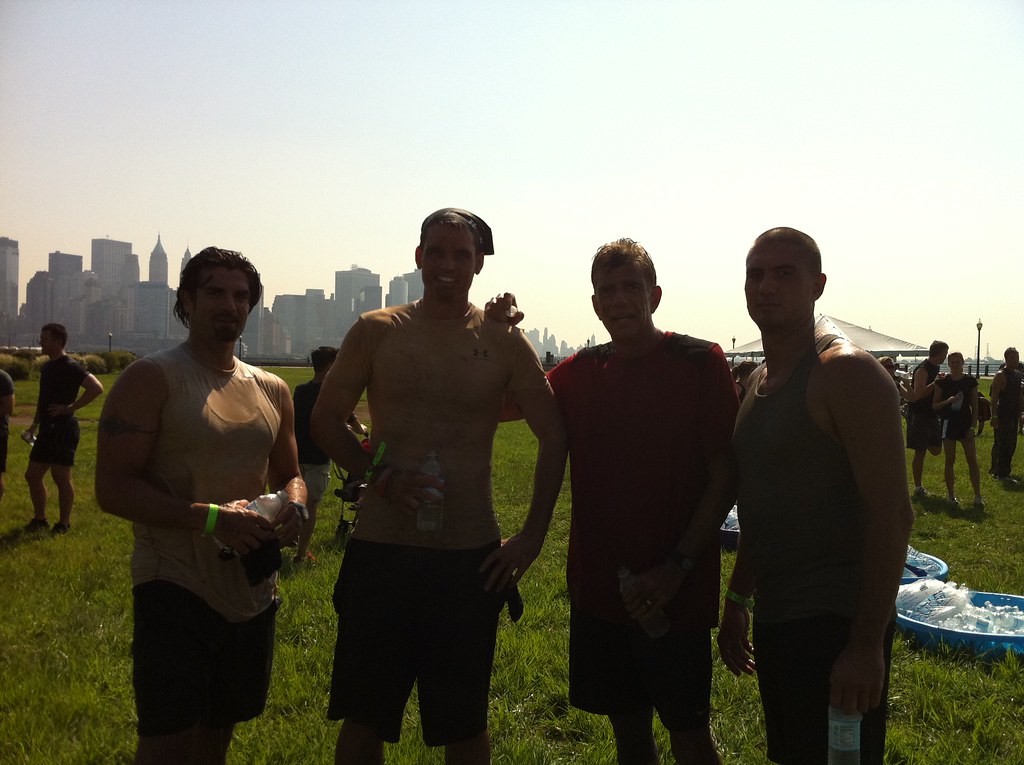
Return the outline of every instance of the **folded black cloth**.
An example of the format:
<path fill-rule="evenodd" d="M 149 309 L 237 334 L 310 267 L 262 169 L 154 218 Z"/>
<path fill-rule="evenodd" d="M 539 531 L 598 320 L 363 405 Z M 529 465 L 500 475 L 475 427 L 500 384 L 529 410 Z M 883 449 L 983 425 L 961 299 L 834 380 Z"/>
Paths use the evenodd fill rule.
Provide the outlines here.
<path fill-rule="evenodd" d="M 282 567 L 282 558 L 278 539 L 272 539 L 265 542 L 258 548 L 239 557 L 245 570 L 249 586 L 256 586 Z"/>
<path fill-rule="evenodd" d="M 506 603 L 511 621 L 515 623 L 521 618 L 524 612 L 524 603 L 517 585 L 513 585 L 506 589 Z"/>

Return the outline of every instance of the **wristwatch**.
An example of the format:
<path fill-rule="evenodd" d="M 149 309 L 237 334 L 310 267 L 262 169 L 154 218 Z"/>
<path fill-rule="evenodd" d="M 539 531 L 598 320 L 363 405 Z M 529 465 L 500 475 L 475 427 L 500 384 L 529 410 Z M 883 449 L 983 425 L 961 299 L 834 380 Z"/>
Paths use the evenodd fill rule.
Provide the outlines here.
<path fill-rule="evenodd" d="M 289 504 L 294 507 L 295 507 L 303 523 L 309 520 L 309 513 L 307 508 L 305 504 L 297 502 L 290 502 Z"/>
<path fill-rule="evenodd" d="M 676 548 L 673 548 L 669 551 L 668 556 L 681 570 L 684 574 L 688 574 L 694 569 L 696 564 L 693 559 L 685 556 Z"/>

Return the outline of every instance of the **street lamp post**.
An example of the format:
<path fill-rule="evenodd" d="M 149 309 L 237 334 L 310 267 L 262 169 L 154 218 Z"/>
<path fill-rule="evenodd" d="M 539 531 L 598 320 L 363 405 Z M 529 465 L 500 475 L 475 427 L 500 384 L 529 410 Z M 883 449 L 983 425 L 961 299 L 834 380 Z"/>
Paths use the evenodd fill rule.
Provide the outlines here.
<path fill-rule="evenodd" d="M 112 352 L 112 332 L 108 332 L 108 353 Z"/>
<path fill-rule="evenodd" d="M 983 325 L 980 317 L 976 325 L 977 331 L 976 369 L 975 377 L 980 377 L 980 338 Z"/>
<path fill-rule="evenodd" d="M 735 345 L 736 339 L 734 335 L 732 338 L 732 349 L 734 352 L 735 348 Z"/>

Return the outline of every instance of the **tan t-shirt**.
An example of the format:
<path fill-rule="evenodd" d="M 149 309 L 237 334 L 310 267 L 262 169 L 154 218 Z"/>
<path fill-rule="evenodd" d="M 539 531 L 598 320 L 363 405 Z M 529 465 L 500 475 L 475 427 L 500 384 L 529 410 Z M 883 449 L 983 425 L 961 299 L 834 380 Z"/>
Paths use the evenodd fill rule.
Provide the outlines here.
<path fill-rule="evenodd" d="M 240 499 L 253 499 L 265 491 L 270 453 L 281 425 L 280 399 L 283 380 L 234 358 L 234 368 L 230 373 L 204 367 L 182 346 L 146 357 L 160 367 L 166 379 L 168 396 L 161 413 L 160 431 L 144 475 L 155 486 L 188 501 L 222 503 Z M 173 582 L 195 593 L 229 621 L 246 621 L 270 606 L 276 593 L 276 575 L 251 588 L 237 557 L 227 561 L 219 559 L 220 543 L 198 531 L 158 528 L 136 523 L 132 572 L 134 584 L 160 579 Z"/>
<path fill-rule="evenodd" d="M 363 314 L 346 336 L 337 359 L 323 385 L 321 396 L 332 396 L 338 389 L 356 397 L 366 389 L 374 453 L 382 441 L 387 445 L 383 461 L 400 469 L 419 470 L 429 451 L 437 451 L 445 484 L 443 531 L 422 533 L 416 529 L 414 513 L 400 510 L 371 490 L 364 493 L 355 538 L 441 549 L 473 549 L 497 540 L 500 534 L 491 499 L 491 464 L 492 444 L 505 391 L 513 396 L 551 394 L 543 369 L 531 344 L 520 331 L 485 319 L 482 311 L 474 306 L 459 320 L 438 320 L 427 317 L 418 302 Z"/>

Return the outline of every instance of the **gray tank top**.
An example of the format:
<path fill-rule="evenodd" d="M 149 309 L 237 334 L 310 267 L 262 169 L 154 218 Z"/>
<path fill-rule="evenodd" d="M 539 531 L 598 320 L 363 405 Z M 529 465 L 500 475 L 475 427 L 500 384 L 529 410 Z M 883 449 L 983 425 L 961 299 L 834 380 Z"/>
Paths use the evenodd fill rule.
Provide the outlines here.
<path fill-rule="evenodd" d="M 806 404 L 807 382 L 819 352 L 811 347 L 782 388 L 768 396 L 758 394 L 756 386 L 744 402 L 733 437 L 740 470 L 738 508 L 744 553 L 751 556 L 757 589 L 755 617 L 763 622 L 783 622 L 829 613 L 852 617 L 857 604 L 864 517 L 861 501 L 844 447 L 812 420 Z"/>

